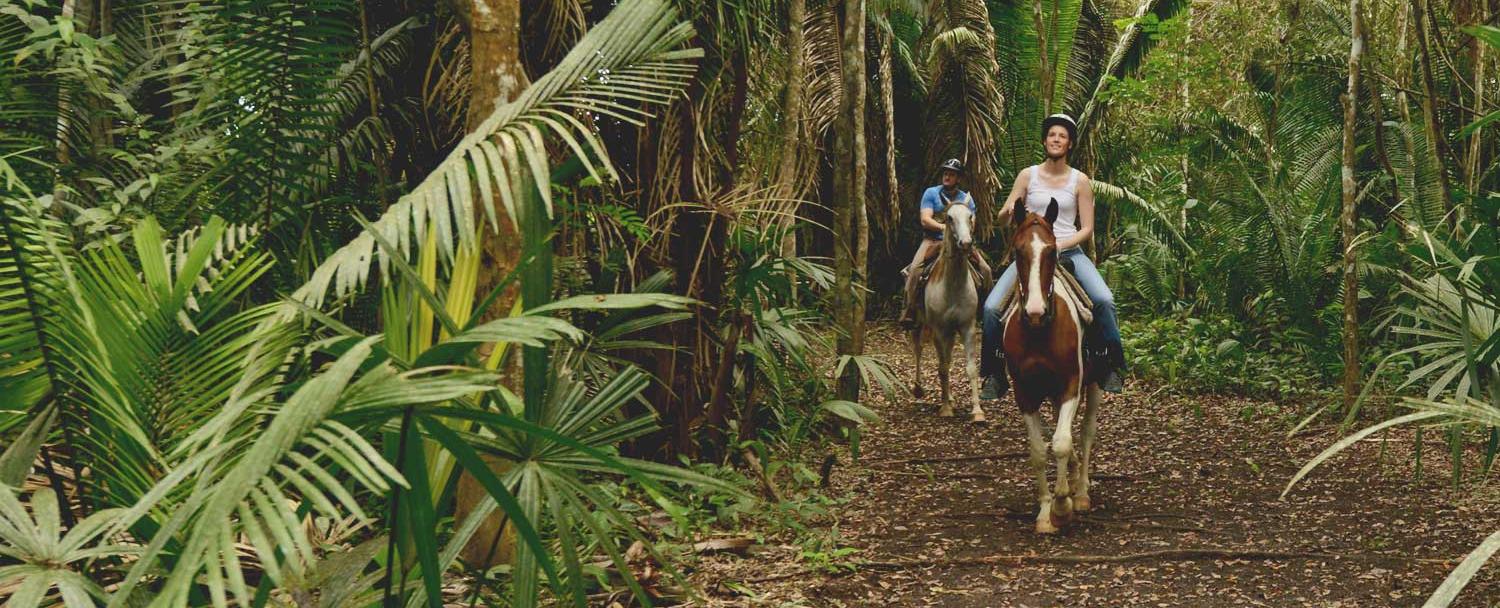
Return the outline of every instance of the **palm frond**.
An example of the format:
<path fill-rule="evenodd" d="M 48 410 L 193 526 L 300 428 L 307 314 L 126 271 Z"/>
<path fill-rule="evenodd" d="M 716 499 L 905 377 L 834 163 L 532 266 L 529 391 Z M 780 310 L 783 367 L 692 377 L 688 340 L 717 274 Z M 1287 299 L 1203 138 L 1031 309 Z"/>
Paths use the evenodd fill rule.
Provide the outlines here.
<path fill-rule="evenodd" d="M 1157 43 L 1156 39 L 1143 31 L 1143 21 L 1148 14 L 1158 21 L 1166 21 L 1187 8 L 1189 2 L 1185 0 L 1142 0 L 1128 25 L 1121 31 L 1099 75 L 1088 87 L 1090 91 L 1077 115 L 1081 139 L 1086 138 L 1095 114 L 1100 111 L 1100 102 L 1102 94 L 1112 79 L 1124 78 L 1135 73 L 1144 63 L 1146 57 Z"/>
<path fill-rule="evenodd" d="M 383 494 L 407 481 L 357 432 L 339 420 L 371 420 L 360 412 L 442 402 L 489 389 L 495 380 L 492 374 L 459 370 L 427 369 L 399 372 L 383 362 L 360 374 L 373 355 L 374 338 L 354 342 L 327 370 L 305 383 L 284 403 L 265 412 L 227 407 L 201 428 L 239 428 L 243 430 L 192 452 L 120 519 L 119 526 L 127 526 L 189 478 L 197 478 L 190 495 L 158 533 L 158 537 L 185 539 L 183 548 L 156 601 L 181 606 L 202 575 L 214 597 L 234 597 L 247 602 L 254 595 L 239 576 L 238 549 L 228 540 L 242 534 L 248 538 L 268 576 L 280 581 L 285 571 L 299 571 L 314 561 L 312 545 L 290 505 L 292 496 L 308 502 L 316 512 L 333 517 L 365 514 L 346 487 L 327 471 L 335 467 L 345 470 L 362 491 Z M 129 578 L 134 581 L 161 556 L 160 542 L 147 548 Z M 111 600 L 114 605 L 127 601 L 135 588 L 135 582 L 123 585 Z M 264 415 L 270 418 L 262 429 L 244 426 L 245 418 L 258 419 Z M 235 458 L 228 458 L 223 447 L 236 446 Z"/>
<path fill-rule="evenodd" d="M 949 2 L 932 8 L 932 38 L 927 50 L 927 70 L 931 85 L 928 96 L 927 113 L 931 145 L 928 150 L 926 166 L 936 166 L 940 158 L 951 155 L 961 158 L 968 170 L 968 189 L 981 208 L 977 228 L 980 238 L 988 238 L 1000 208 L 993 200 L 1001 188 L 998 174 L 999 160 L 996 155 L 1004 120 L 1005 102 L 997 81 L 999 68 L 995 58 L 995 36 L 983 2 Z"/>
<path fill-rule="evenodd" d="M 657 0 L 639 0 L 621 5 L 581 40 L 554 70 L 536 81 L 513 102 L 498 107 L 493 115 L 462 140 L 438 168 L 373 222 L 374 230 L 396 246 L 401 255 L 411 255 L 414 241 L 430 232 L 445 256 L 451 256 L 457 247 L 476 247 L 479 228 L 475 218 L 487 218 L 492 230 L 499 224 L 498 212 L 487 202 L 497 193 L 513 223 L 517 215 L 516 202 L 527 189 L 537 188 L 549 216 L 552 210 L 544 134 L 550 134 L 565 143 L 594 177 L 603 180 L 602 172 L 614 175 L 599 137 L 572 113 L 576 111 L 594 111 L 636 124 L 648 114 L 637 105 L 665 105 L 693 74 L 692 60 L 702 55 L 700 50 L 678 48 L 693 32 L 687 24 L 677 22 L 675 9 Z M 389 253 L 376 250 L 375 240 L 368 230 L 328 257 L 292 297 L 316 309 L 329 292 L 341 297 L 365 283 L 376 258 L 384 270 Z"/>

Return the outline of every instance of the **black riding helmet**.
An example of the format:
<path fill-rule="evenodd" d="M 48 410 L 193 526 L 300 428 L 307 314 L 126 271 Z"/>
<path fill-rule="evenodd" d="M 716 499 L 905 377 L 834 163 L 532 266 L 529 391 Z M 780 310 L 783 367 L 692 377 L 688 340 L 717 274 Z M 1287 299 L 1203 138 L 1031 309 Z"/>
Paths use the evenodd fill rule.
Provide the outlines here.
<path fill-rule="evenodd" d="M 952 170 L 960 174 L 964 174 L 964 167 L 961 161 L 956 158 L 950 158 L 941 164 L 940 171 L 945 170 Z"/>
<path fill-rule="evenodd" d="M 1075 120 L 1066 114 L 1059 113 L 1049 116 L 1042 121 L 1041 130 L 1041 135 L 1045 139 L 1050 128 L 1055 125 L 1060 125 L 1065 127 L 1069 134 L 1070 141 L 1076 144 L 1077 138 L 1077 124 Z"/>

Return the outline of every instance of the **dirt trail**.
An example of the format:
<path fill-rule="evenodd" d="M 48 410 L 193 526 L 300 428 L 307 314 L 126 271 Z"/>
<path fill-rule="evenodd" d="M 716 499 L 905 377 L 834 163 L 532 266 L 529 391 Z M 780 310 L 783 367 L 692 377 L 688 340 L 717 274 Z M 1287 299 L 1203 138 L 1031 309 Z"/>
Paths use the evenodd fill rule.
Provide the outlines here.
<path fill-rule="evenodd" d="M 1033 534 L 1034 489 L 1025 460 L 1025 430 L 1011 400 L 985 404 L 990 424 L 976 427 L 964 417 L 936 419 L 935 371 L 927 370 L 928 399 L 913 403 L 873 403 L 884 422 L 866 432 L 861 462 L 841 462 L 833 474 L 832 494 L 848 500 L 818 524 L 837 530 L 842 545 L 859 549 L 844 562 L 885 562 L 834 575 L 810 570 L 797 547 L 771 545 L 747 558 L 715 557 L 700 564 L 692 578 L 709 591 L 712 605 L 1032 607 L 1081 606 L 1418 606 L 1464 554 L 1500 525 L 1500 512 L 1493 489 L 1457 494 L 1447 488 L 1445 449 L 1429 438 L 1426 480 L 1415 484 L 1408 469 L 1411 434 L 1393 436 L 1382 464 L 1379 442 L 1365 442 L 1317 472 L 1285 501 L 1277 500 L 1283 485 L 1302 464 L 1337 438 L 1331 430 L 1286 440 L 1285 420 L 1296 413 L 1288 406 L 1233 398 L 1172 396 L 1156 387 L 1130 386 L 1125 395 L 1105 397 L 1095 455 L 1094 517 L 1050 538 Z M 1199 548 L 1346 556 L 1350 557 L 1271 557 L 1249 554 L 1243 559 L 1169 553 L 1118 563 L 1000 563 L 1002 555 L 1077 556 L 1087 559 Z M 1500 564 L 1491 563 L 1454 606 L 1500 606 Z M 871 335 L 870 344 L 910 379 L 909 356 L 903 334 L 884 326 Z M 966 382 L 958 372 L 957 394 L 965 394 Z"/>

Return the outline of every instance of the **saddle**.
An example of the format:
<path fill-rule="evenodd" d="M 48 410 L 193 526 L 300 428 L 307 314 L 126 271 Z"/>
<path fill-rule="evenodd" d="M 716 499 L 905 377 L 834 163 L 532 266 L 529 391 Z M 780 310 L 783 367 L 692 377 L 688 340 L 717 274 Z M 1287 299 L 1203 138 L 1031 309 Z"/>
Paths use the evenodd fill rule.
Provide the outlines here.
<path fill-rule="evenodd" d="M 1074 275 L 1071 260 L 1060 259 L 1054 275 L 1054 294 L 1069 300 L 1083 325 L 1082 331 L 1083 337 L 1082 346 L 1085 356 L 1092 364 L 1095 370 L 1106 369 L 1112 366 L 1112 356 L 1107 347 L 1107 343 L 1099 333 L 1099 325 L 1093 322 L 1093 303 Z M 1016 285 L 1004 295 L 999 308 L 1002 312 L 1002 326 L 1009 321 L 1010 317 L 1018 312 L 1023 305 L 1018 296 L 1020 291 L 1018 280 Z"/>
<path fill-rule="evenodd" d="M 1097 325 L 1093 324 L 1092 302 L 1073 274 L 1072 264 L 1068 259 L 1060 260 L 1054 275 L 1054 294 L 1069 300 L 1078 314 L 1083 326 L 1083 348 L 1088 357 L 1096 363 L 1107 363 L 1108 355 L 1102 348 L 1103 342 L 1097 334 Z M 1017 296 L 1019 292 L 1019 280 L 1003 297 L 1000 306 L 1005 322 L 1021 308 L 1022 304 Z"/>
<path fill-rule="evenodd" d="M 941 247 L 932 247 L 925 255 L 918 270 L 918 276 L 916 286 L 916 292 L 920 294 L 928 284 L 933 267 L 941 255 Z M 993 278 L 980 267 L 972 258 L 966 258 L 967 266 L 981 300 L 993 286 Z M 972 254 L 983 257 L 983 253 L 976 248 Z M 921 298 L 918 298 L 918 305 L 920 306 Z"/>

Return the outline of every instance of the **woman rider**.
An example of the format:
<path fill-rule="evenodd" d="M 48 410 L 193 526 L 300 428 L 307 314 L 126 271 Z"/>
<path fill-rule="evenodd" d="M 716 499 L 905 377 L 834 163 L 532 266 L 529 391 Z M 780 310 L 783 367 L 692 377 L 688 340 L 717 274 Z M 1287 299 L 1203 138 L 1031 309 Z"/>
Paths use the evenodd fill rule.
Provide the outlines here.
<path fill-rule="evenodd" d="M 1007 202 L 1024 196 L 1026 209 L 1035 213 L 1044 213 L 1050 201 L 1056 199 L 1060 211 L 1052 227 L 1056 238 L 1059 260 L 1071 260 L 1074 276 L 1092 301 L 1094 318 L 1089 337 L 1096 359 L 1110 368 L 1101 386 L 1103 390 L 1116 393 L 1121 391 L 1124 360 L 1112 293 L 1095 266 L 1079 246 L 1093 236 L 1095 206 L 1088 176 L 1068 165 L 1067 156 L 1077 138 L 1077 123 L 1066 114 L 1055 114 L 1042 121 L 1042 132 L 1045 156 L 1044 162 L 1021 171 L 1017 176 Z M 1015 284 L 1017 271 L 1013 260 L 983 304 L 983 343 L 980 374 L 987 377 L 980 398 L 990 400 L 1001 398 L 1009 388 L 1002 350 L 1004 328 L 999 307 L 1004 296 Z M 1008 222 L 1014 206 L 1005 203 L 1001 212 L 1001 224 Z"/>

